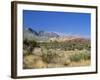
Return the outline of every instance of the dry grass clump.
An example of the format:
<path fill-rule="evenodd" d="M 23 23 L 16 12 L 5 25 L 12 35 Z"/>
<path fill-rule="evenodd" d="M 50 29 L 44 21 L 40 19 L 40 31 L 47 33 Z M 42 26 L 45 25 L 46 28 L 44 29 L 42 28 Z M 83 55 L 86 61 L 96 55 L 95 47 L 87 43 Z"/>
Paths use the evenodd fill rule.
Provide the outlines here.
<path fill-rule="evenodd" d="M 47 68 L 53 68 L 64 67 L 66 65 L 62 64 L 56 63 L 57 64 L 53 63 L 48 63 Z"/>
<path fill-rule="evenodd" d="M 68 66 L 71 67 L 76 67 L 79 66 L 77 67 L 84 66 L 88 66 L 92 63 L 91 62 L 90 60 L 82 60 L 78 62 L 76 62 L 74 61 L 69 64 Z"/>
<path fill-rule="evenodd" d="M 41 68 L 45 68 L 47 64 L 43 61 L 41 57 L 32 55 L 31 55 L 24 56 L 24 57 L 23 61 L 24 59 L 23 64 L 24 66 L 23 67 L 24 69 L 28 69 Z"/>

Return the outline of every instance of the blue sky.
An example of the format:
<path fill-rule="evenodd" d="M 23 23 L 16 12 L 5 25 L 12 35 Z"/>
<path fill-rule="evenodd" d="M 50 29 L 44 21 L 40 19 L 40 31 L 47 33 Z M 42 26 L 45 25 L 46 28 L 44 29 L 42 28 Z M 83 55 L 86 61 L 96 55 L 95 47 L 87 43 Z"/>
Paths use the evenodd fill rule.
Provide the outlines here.
<path fill-rule="evenodd" d="M 73 13 L 69 12 L 59 12 L 43 11 L 39 11 L 27 10 L 23 10 L 23 26 L 25 27 L 29 27 L 33 29 L 38 31 L 41 30 L 52 32 L 56 32 L 65 34 L 78 35 L 86 37 L 90 37 L 90 30 L 91 24 L 90 26 L 91 15 L 88 13 L 75 13 L 71 12 Z"/>

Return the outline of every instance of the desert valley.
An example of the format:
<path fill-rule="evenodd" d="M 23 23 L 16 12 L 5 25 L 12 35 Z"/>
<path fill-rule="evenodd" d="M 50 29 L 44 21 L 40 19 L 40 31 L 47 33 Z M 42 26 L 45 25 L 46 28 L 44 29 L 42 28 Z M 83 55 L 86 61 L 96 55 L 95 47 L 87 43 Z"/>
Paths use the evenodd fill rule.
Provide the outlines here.
<path fill-rule="evenodd" d="M 60 35 L 55 32 L 38 31 L 32 30 L 34 29 L 24 27 L 23 30 L 23 69 L 33 69 L 44 68 L 48 68 L 65 67 L 74 67 L 85 66 L 89 66 L 91 62 L 91 51 L 90 53 L 91 49 L 91 42 L 90 38 L 86 38 L 81 36 L 69 35 L 64 36 Z"/>

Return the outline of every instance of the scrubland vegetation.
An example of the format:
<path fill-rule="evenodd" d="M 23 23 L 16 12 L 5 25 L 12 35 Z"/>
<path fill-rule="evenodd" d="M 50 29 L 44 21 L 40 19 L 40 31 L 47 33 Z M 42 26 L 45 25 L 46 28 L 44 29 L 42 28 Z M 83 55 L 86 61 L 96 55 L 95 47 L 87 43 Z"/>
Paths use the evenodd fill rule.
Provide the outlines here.
<path fill-rule="evenodd" d="M 30 41 L 26 39 L 23 42 L 23 68 L 26 69 L 42 68 L 48 68 L 63 67 L 69 67 L 73 66 L 71 67 L 78 66 L 89 66 L 90 64 L 91 55 L 90 52 L 91 47 L 90 44 L 90 40 L 80 39 L 75 39 L 62 42 L 53 41 L 47 42 L 37 42 L 33 40 L 30 40 Z"/>

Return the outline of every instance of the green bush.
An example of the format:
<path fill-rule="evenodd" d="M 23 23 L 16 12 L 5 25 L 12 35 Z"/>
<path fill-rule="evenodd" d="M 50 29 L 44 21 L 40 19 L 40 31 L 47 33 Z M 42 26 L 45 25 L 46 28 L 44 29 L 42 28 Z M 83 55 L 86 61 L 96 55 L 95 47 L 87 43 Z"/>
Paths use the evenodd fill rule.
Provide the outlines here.
<path fill-rule="evenodd" d="M 39 44 L 34 40 L 29 40 L 25 39 L 23 42 L 23 49 L 26 50 L 27 50 L 27 52 L 31 54 L 33 50 L 35 47 L 39 47 Z"/>
<path fill-rule="evenodd" d="M 76 53 L 70 56 L 70 60 L 73 61 L 78 62 L 76 61 L 86 60 L 90 59 L 90 53 L 88 51 L 84 51 L 86 52 Z"/>
<path fill-rule="evenodd" d="M 48 63 L 49 63 L 53 62 L 51 61 L 56 62 L 54 61 L 53 60 L 60 56 L 57 55 L 57 54 L 49 50 L 48 49 L 46 53 L 43 53 L 42 58 L 44 59 L 42 60 Z"/>

